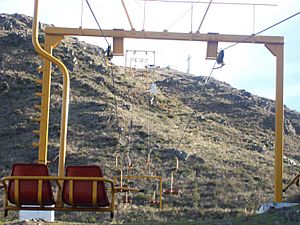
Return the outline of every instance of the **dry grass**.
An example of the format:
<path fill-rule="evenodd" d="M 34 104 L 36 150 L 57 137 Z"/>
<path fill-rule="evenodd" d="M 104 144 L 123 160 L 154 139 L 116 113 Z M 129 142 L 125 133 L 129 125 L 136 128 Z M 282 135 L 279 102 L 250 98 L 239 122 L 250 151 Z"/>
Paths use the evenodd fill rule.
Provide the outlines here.
<path fill-rule="evenodd" d="M 155 221 L 159 222 L 179 220 L 200 220 L 204 218 L 221 218 L 231 215 L 245 215 L 256 210 L 261 203 L 272 201 L 273 197 L 274 119 L 274 105 L 272 101 L 253 96 L 249 97 L 242 92 L 214 79 L 203 89 L 204 78 L 189 76 L 173 70 L 157 69 L 154 74 L 147 74 L 142 69 L 125 73 L 124 68 L 116 67 L 114 73 L 114 86 L 112 76 L 103 63 L 103 56 L 95 53 L 100 49 L 69 39 L 54 52 L 68 64 L 73 60 L 64 52 L 70 49 L 78 59 L 78 63 L 71 74 L 71 94 L 67 154 L 67 164 L 97 164 L 102 166 L 106 176 L 111 177 L 115 174 L 114 157 L 117 152 L 124 156 L 122 164 L 126 164 L 126 153 L 129 152 L 134 166 L 132 173 L 146 173 L 145 160 L 151 147 L 153 164 L 151 170 L 166 178 L 170 177 L 170 171 L 174 164 L 174 155 L 181 151 L 189 157 L 180 159 L 180 168 L 175 174 L 175 188 L 184 190 L 182 196 L 165 196 L 164 203 L 165 210 L 159 213 L 154 209 L 139 203 L 143 197 L 137 195 L 133 206 L 141 209 L 136 211 L 124 210 L 116 215 L 116 220 L 126 222 Z M 33 81 L 39 77 L 35 69 L 41 62 L 26 44 L 21 52 L 13 46 L 6 48 L 0 53 L 5 55 L 3 63 L 0 67 L 1 78 L 11 86 L 8 92 L 0 94 L 0 100 L 3 106 L 0 110 L 0 132 L 1 176 L 7 175 L 14 162 L 34 162 L 37 158 L 37 150 L 31 147 L 31 142 L 37 139 L 30 133 L 38 127 L 28 119 L 38 114 L 32 109 L 37 100 L 33 97 L 35 90 Z M 49 160 L 54 159 L 58 155 L 62 79 L 56 68 L 52 80 L 52 88 L 49 139 Z M 285 138 L 285 155 L 296 162 L 296 167 L 286 160 L 284 180 L 286 184 L 299 169 L 299 151 L 300 137 L 298 132 L 294 134 L 288 133 Z M 80 214 L 58 215 L 61 220 L 90 221 L 106 219 L 106 216 Z M 152 105 L 148 105 L 152 96 L 149 92 L 149 87 L 154 81 L 159 88 Z M 287 114 L 296 128 L 300 123 L 298 114 L 287 110 Z M 178 149 L 176 147 L 182 135 L 191 114 L 195 110 L 194 114 Z M 57 160 L 50 164 L 51 173 L 57 173 Z M 285 197 L 293 196 L 298 190 L 293 187 Z M 153 189 L 143 196 L 148 199 Z M 169 188 L 169 181 L 165 181 L 164 188 Z M 86 63 L 86 59 L 94 61 L 91 65 Z M 115 112 L 115 97 L 117 102 L 117 116 Z"/>

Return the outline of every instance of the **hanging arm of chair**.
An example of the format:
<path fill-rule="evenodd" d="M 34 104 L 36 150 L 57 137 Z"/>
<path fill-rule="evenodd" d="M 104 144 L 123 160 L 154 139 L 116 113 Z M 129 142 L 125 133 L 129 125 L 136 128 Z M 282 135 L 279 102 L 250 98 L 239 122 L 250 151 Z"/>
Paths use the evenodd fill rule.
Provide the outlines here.
<path fill-rule="evenodd" d="M 299 174 L 294 177 L 296 178 L 292 178 L 294 179 L 283 189 L 283 192 L 286 192 L 288 188 L 294 184 L 296 184 L 298 187 L 299 185 L 300 174 Z"/>
<path fill-rule="evenodd" d="M 3 178 L 2 180 L 1 178 L 0 188 L 4 188 L 6 191 L 8 187 L 7 181 Z"/>

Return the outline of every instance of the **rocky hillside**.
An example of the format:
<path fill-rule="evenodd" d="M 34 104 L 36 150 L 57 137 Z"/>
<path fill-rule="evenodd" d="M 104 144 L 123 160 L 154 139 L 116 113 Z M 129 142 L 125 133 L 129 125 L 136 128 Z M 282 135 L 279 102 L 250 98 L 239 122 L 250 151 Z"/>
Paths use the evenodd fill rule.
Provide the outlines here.
<path fill-rule="evenodd" d="M 187 75 L 178 71 L 165 68 L 158 68 L 153 71 L 126 69 L 122 67 L 115 67 L 112 72 L 105 64 L 103 58 L 103 49 L 68 37 L 54 50 L 54 54 L 64 62 L 70 71 L 71 88 L 67 154 L 67 164 L 97 164 L 102 166 L 106 176 L 111 177 L 116 173 L 114 166 L 115 156 L 118 152 L 123 157 L 124 173 L 127 173 L 125 167 L 129 160 L 128 154 L 133 165 L 130 174 L 148 174 L 148 169 L 145 162 L 149 153 L 152 161 L 151 172 L 164 176 L 164 188 L 168 188 L 170 184 L 169 176 L 175 162 L 174 157 L 179 158 L 179 169 L 175 174 L 175 188 L 183 191 L 182 196 L 164 196 L 164 211 L 158 212 L 149 206 L 144 207 L 156 187 L 155 183 L 142 187 L 149 189 L 143 194 L 133 195 L 133 205 L 127 206 L 118 203 L 117 220 L 133 221 L 150 220 L 203 219 L 211 216 L 218 217 L 254 212 L 261 203 L 272 201 L 273 197 L 274 132 L 275 110 L 273 101 L 252 94 L 244 90 L 239 90 L 212 78 L 207 85 L 204 85 L 206 77 Z M 0 139 L 0 176 L 7 175 L 13 163 L 18 162 L 34 163 L 37 159 L 37 150 L 30 144 L 37 140 L 32 131 L 38 126 L 32 119 L 38 115 L 33 105 L 39 103 L 39 98 L 33 94 L 41 88 L 34 83 L 40 76 L 35 69 L 43 63 L 33 50 L 31 42 L 31 29 L 32 19 L 28 16 L 16 14 L 12 15 L 0 14 Z M 285 149 L 284 182 L 288 182 L 298 171 L 300 158 L 298 154 L 300 149 L 300 114 L 285 107 Z M 57 172 L 62 84 L 62 77 L 58 69 L 54 67 L 51 90 L 51 103 L 49 137 L 49 157 L 51 174 Z M 291 198 L 298 192 L 294 186 L 284 197 Z M 158 91 L 155 95 L 150 93 L 150 87 L 154 82 L 157 86 Z M 88 221 L 86 217 L 71 214 L 80 220 Z M 41 24 L 40 40 L 43 41 L 42 29 L 45 25 Z M 61 219 L 68 219 L 67 215 L 61 215 Z M 186 133 L 178 144 L 186 127 Z"/>

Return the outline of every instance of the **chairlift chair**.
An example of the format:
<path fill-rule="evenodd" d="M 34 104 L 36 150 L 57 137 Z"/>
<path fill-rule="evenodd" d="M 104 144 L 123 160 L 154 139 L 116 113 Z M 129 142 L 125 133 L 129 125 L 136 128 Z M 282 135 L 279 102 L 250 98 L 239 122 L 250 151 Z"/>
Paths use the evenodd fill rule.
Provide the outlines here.
<path fill-rule="evenodd" d="M 169 195 L 180 195 L 182 194 L 182 190 L 178 189 L 177 191 L 177 189 L 173 189 L 174 179 L 174 173 L 178 170 L 179 166 L 179 161 L 177 157 L 175 157 L 175 161 L 176 161 L 175 167 L 171 169 L 171 178 L 170 176 L 171 182 L 170 189 L 164 189 L 163 192 L 164 194 Z"/>
<path fill-rule="evenodd" d="M 47 210 L 70 211 L 94 211 L 109 212 L 112 219 L 114 215 L 114 194 L 115 194 L 113 181 L 103 177 L 102 172 L 99 166 L 70 166 L 66 168 L 66 177 L 53 176 L 49 176 L 48 167 L 43 164 L 31 164 L 17 163 L 12 166 L 11 176 L 5 177 L 1 180 L 4 188 L 4 203 L 3 208 L 6 217 L 9 210 Z M 105 183 L 110 183 L 111 196 L 110 201 L 106 190 Z M 52 180 L 58 188 L 56 200 L 54 197 Z"/>

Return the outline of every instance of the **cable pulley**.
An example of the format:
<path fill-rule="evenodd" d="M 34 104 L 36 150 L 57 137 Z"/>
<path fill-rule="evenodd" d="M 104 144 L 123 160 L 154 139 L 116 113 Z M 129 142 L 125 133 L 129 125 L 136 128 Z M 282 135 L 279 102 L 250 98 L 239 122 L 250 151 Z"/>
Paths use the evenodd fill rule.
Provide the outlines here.
<path fill-rule="evenodd" d="M 208 78 L 209 79 L 211 77 L 213 70 L 222 68 L 225 64 L 224 61 L 224 50 L 221 50 L 217 55 L 215 63 Z M 215 65 L 217 64 L 220 65 L 216 67 Z"/>
<path fill-rule="evenodd" d="M 224 60 L 224 50 L 221 50 L 217 55 L 217 56 L 216 60 L 217 64 L 225 65 Z"/>
<path fill-rule="evenodd" d="M 105 52 L 106 59 L 107 57 L 110 61 L 113 57 L 113 54 L 111 50 L 111 45 L 109 44 Z"/>

